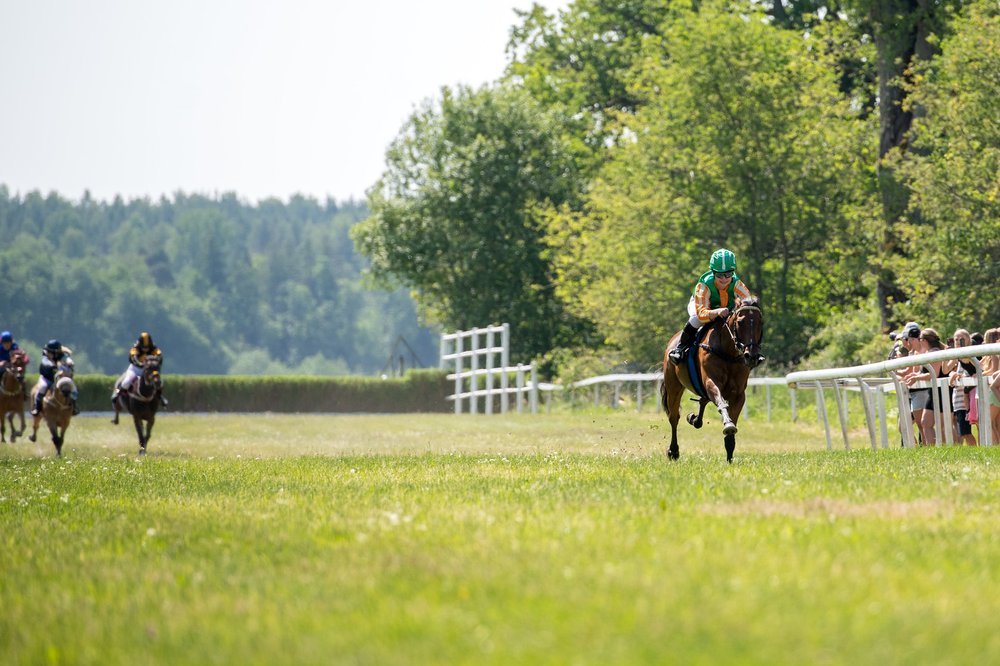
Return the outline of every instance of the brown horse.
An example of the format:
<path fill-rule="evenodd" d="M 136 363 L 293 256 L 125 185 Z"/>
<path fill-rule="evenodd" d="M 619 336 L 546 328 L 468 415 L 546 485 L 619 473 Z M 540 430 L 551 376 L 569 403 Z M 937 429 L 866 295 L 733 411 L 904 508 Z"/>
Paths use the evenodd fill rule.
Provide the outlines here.
<path fill-rule="evenodd" d="M 49 388 L 43 400 L 41 413 L 33 417 L 33 430 L 28 440 L 35 442 L 41 418 L 45 419 L 57 452 L 57 456 L 61 456 L 61 451 L 64 441 L 64 437 L 73 415 L 73 403 L 72 396 L 77 390 L 71 377 L 58 375 L 54 386 Z M 34 402 L 38 389 L 38 384 L 33 388 L 31 398 Z"/>
<path fill-rule="evenodd" d="M 763 331 L 763 318 L 758 300 L 753 297 L 738 303 L 726 319 L 718 318 L 708 325 L 709 330 L 701 344 L 693 345 L 689 353 L 695 355 L 698 382 L 704 391 L 704 396 L 700 396 L 689 373 L 687 358 L 675 366 L 664 356 L 664 376 L 661 399 L 671 427 L 671 442 L 667 453 L 669 458 L 675 460 L 679 457 L 677 434 L 681 400 L 685 389 L 699 396 L 699 410 L 697 415 L 689 414 L 686 420 L 696 428 L 701 428 L 704 410 L 709 401 L 716 405 L 722 418 L 724 441 L 728 462 L 732 461 L 736 443 L 737 423 L 745 401 L 745 392 L 750 372 L 763 358 L 759 355 Z M 681 333 L 677 333 L 669 341 L 667 349 L 672 349 Z"/>
<path fill-rule="evenodd" d="M 138 378 L 133 381 L 128 391 L 120 391 L 113 402 L 115 412 L 112 422 L 116 426 L 119 422 L 119 413 L 126 410 L 132 415 L 140 446 L 139 454 L 144 456 L 150 438 L 158 409 L 161 403 L 162 379 L 160 372 L 161 361 L 160 357 L 148 357 Z M 120 389 L 124 376 L 116 380 L 115 389 Z"/>
<path fill-rule="evenodd" d="M 3 374 L 0 380 L 0 442 L 6 442 L 6 423 L 10 423 L 11 435 L 10 442 L 14 443 L 17 437 L 23 434 L 26 426 L 24 412 L 27 397 L 25 389 L 25 371 L 28 361 L 28 355 L 21 349 L 16 349 L 11 352 L 10 360 L 5 364 Z M 15 415 L 20 417 L 20 429 L 15 428 L 14 421 Z"/>

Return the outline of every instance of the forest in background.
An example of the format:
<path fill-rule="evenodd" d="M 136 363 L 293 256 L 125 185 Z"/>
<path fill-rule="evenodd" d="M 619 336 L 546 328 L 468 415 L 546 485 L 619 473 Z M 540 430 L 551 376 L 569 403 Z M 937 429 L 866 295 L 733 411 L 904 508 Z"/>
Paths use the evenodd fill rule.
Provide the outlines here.
<path fill-rule="evenodd" d="M 252 205 L 230 193 L 215 197 L 178 193 L 169 198 L 98 201 L 86 194 L 77 202 L 55 193 L 13 194 L 0 183 L 0 273 L 6 284 L 0 296 L 0 328 L 10 331 L 37 363 L 41 345 L 55 337 L 73 350 L 78 372 L 117 373 L 126 367 L 128 350 L 141 330 L 148 330 L 165 354 L 167 372 L 191 374 L 375 374 L 398 366 L 401 355 L 405 366 L 437 366 L 438 334 L 418 323 L 413 302 L 405 291 L 368 290 L 363 273 L 368 262 L 355 251 L 348 229 L 368 214 L 365 203 L 324 201 L 295 195 L 286 202 L 271 198 Z"/>

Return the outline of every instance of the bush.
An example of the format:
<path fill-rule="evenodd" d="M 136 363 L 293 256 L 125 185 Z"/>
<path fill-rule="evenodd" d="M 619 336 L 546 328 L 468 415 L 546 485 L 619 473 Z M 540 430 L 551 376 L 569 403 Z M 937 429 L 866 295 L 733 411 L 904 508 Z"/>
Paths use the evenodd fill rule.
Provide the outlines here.
<path fill-rule="evenodd" d="M 445 379 L 445 373 L 437 370 L 413 370 L 400 378 L 274 376 L 164 375 L 165 394 L 170 402 L 169 410 L 179 412 L 251 412 L 374 413 L 447 412 L 454 408 L 445 399 L 454 386 Z M 80 408 L 86 411 L 107 411 L 111 409 L 110 396 L 117 376 L 103 375 L 77 375 L 76 380 L 80 393 Z"/>

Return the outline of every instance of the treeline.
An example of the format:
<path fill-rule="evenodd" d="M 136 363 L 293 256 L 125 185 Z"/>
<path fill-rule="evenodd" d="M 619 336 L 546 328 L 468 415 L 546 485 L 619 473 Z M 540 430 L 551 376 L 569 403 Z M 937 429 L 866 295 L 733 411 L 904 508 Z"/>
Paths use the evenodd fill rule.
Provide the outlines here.
<path fill-rule="evenodd" d="M 353 231 L 359 246 L 385 283 L 410 285 L 427 317 L 448 329 L 508 320 L 519 349 L 550 361 L 555 374 L 570 374 L 590 362 L 589 372 L 616 362 L 647 368 L 661 359 L 665 342 L 682 324 L 693 284 L 718 246 L 736 251 L 741 276 L 762 298 L 766 322 L 765 345 L 772 373 L 799 363 L 862 363 L 885 356 L 888 330 L 910 319 L 939 328 L 945 338 L 959 325 L 980 331 L 1000 324 L 1000 301 L 984 296 L 980 283 L 1000 266 L 1000 8 L 995 0 L 950 0 L 922 5 L 900 0 L 746 2 L 727 0 L 693 3 L 575 1 L 554 16 L 536 4 L 512 27 L 506 76 L 483 88 L 448 88 L 416 110 L 387 152 L 385 172 L 368 197 L 372 215 Z"/>
<path fill-rule="evenodd" d="M 297 196 L 286 202 L 268 199 L 252 206 L 232 194 L 213 197 L 177 193 L 172 198 L 98 201 L 86 194 L 79 201 L 33 192 L 18 196 L 0 184 L 0 273 L 5 285 L 0 295 L 0 328 L 9 329 L 36 360 L 44 341 L 55 337 L 73 349 L 79 372 L 118 373 L 127 365 L 127 350 L 141 330 L 148 330 L 165 353 L 167 373 L 232 374 L 370 374 L 382 371 L 401 336 L 410 348 L 400 344 L 393 355 L 393 367 L 402 354 L 405 366 L 436 364 L 437 336 L 417 322 L 414 305 L 406 293 L 367 290 L 362 274 L 367 262 L 355 250 L 347 232 L 368 213 L 364 203 L 324 201 Z"/>

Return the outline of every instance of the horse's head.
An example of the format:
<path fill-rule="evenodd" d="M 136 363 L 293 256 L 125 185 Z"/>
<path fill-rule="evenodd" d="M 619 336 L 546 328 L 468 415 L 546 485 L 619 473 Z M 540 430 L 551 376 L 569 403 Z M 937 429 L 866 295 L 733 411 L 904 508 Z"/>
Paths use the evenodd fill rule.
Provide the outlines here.
<path fill-rule="evenodd" d="M 145 361 L 143 365 L 142 378 L 142 383 L 147 386 L 151 386 L 158 391 L 162 388 L 162 380 L 160 370 L 162 359 L 158 356 L 149 356 Z"/>
<path fill-rule="evenodd" d="M 73 392 L 76 388 L 72 378 L 68 376 L 62 376 L 57 381 L 54 388 L 68 400 Z"/>
<path fill-rule="evenodd" d="M 737 350 L 746 365 L 752 369 L 765 359 L 761 354 L 761 345 L 763 334 L 763 322 L 762 311 L 757 297 L 751 297 L 738 302 L 728 318 L 727 323 L 734 336 Z"/>

